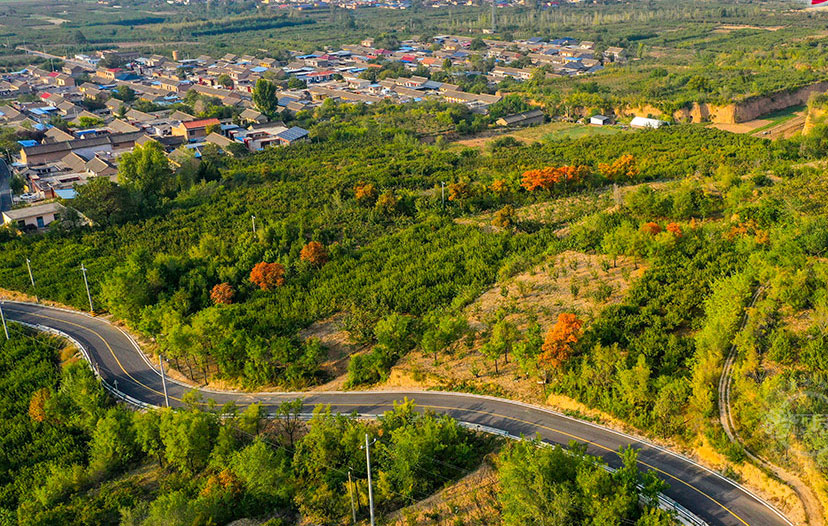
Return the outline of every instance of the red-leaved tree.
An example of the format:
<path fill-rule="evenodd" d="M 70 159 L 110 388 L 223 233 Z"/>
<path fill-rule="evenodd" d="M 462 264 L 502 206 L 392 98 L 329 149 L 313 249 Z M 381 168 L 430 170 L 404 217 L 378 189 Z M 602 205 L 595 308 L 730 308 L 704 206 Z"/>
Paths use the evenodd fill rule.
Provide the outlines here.
<path fill-rule="evenodd" d="M 300 259 L 309 263 L 315 266 L 323 266 L 328 260 L 328 256 L 326 248 L 320 242 L 312 241 L 303 247 L 300 253 Z"/>
<path fill-rule="evenodd" d="M 211 299 L 214 304 L 229 304 L 233 303 L 235 292 L 232 286 L 228 283 L 221 283 L 214 286 L 211 291 L 210 296 Z"/>
<path fill-rule="evenodd" d="M 280 263 L 274 263 L 260 262 L 254 266 L 250 274 L 250 281 L 258 286 L 263 290 L 272 290 L 284 284 L 284 279 L 285 269 Z"/>
<path fill-rule="evenodd" d="M 652 235 L 656 235 L 662 231 L 661 226 L 654 222 L 648 222 L 641 226 L 643 232 Z"/>

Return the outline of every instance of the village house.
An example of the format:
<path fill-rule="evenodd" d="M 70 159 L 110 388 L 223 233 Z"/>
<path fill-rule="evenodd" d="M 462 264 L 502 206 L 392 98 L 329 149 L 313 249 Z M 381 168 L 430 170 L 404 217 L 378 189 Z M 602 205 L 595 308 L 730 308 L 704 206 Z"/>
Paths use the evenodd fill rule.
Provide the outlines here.
<path fill-rule="evenodd" d="M 83 157 L 90 158 L 99 152 L 114 152 L 127 151 L 133 148 L 137 139 L 141 136 L 143 132 L 112 134 L 84 139 L 77 139 L 61 142 L 23 147 L 20 152 L 20 159 L 23 164 L 30 165 L 57 161 L 74 152 Z"/>
<path fill-rule="evenodd" d="M 39 205 L 11 210 L 6 211 L 2 213 L 3 222 L 7 225 L 15 225 L 22 229 L 42 229 L 58 219 L 65 210 L 63 206 L 58 203 L 47 203 Z"/>
<path fill-rule="evenodd" d="M 183 136 L 187 141 L 191 141 L 205 137 L 209 134 L 208 128 L 220 127 L 221 124 L 218 118 L 210 118 L 206 119 L 202 119 L 186 122 L 182 122 L 177 126 L 172 127 L 171 134 L 175 136 Z"/>
<path fill-rule="evenodd" d="M 542 110 L 538 109 L 528 111 L 499 118 L 495 123 L 501 126 L 516 127 L 536 125 L 545 122 L 545 115 Z"/>

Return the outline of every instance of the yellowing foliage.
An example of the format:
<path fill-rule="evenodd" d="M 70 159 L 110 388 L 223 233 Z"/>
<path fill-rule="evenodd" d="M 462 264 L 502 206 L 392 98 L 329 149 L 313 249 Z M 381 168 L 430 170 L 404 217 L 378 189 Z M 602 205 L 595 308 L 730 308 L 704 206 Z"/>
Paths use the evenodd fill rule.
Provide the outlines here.
<path fill-rule="evenodd" d="M 585 166 L 562 166 L 560 167 L 547 167 L 540 169 L 530 170 L 523 173 L 521 186 L 530 192 L 539 189 L 548 190 L 561 183 L 579 183 L 583 181 L 589 173 L 589 168 Z"/>
<path fill-rule="evenodd" d="M 639 174 L 635 157 L 631 154 L 624 154 L 611 163 L 599 163 L 598 168 L 599 172 L 607 179 L 612 180 L 632 179 Z"/>

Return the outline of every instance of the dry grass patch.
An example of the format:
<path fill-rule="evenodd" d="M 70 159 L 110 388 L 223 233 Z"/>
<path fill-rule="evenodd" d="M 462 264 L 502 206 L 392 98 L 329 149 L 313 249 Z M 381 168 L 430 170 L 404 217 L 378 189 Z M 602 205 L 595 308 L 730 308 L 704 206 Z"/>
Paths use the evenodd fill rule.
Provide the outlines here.
<path fill-rule="evenodd" d="M 776 506 L 790 519 L 796 524 L 806 524 L 807 522 L 803 504 L 792 488 L 777 479 L 770 476 L 764 471 L 747 462 L 736 465 L 732 464 L 721 454 L 716 451 L 706 438 L 702 438 L 700 444 L 691 451 L 695 457 L 704 465 L 720 472 L 733 471 L 727 474 L 734 476 L 739 482 Z"/>
<path fill-rule="evenodd" d="M 611 211 L 621 205 L 627 195 L 642 186 L 648 186 L 655 190 L 664 189 L 669 182 L 649 182 L 622 186 L 610 186 L 570 196 L 553 199 L 546 201 L 515 208 L 515 219 L 518 223 L 523 222 L 536 223 L 561 227 L 560 232 L 564 235 L 566 227 L 592 214 L 602 211 Z M 499 229 L 492 226 L 497 211 L 494 210 L 477 215 L 459 218 L 455 220 L 458 224 L 472 225 L 493 230 Z"/>
<path fill-rule="evenodd" d="M 327 350 L 327 357 L 320 367 L 326 372 L 333 376 L 339 376 L 346 371 L 349 357 L 360 348 L 350 342 L 347 332 L 342 329 L 342 323 L 345 313 L 338 313 L 328 318 L 315 322 L 298 334 L 303 341 L 313 338 L 318 339 Z"/>
<path fill-rule="evenodd" d="M 486 332 L 496 315 L 501 315 L 524 331 L 532 320 L 538 321 L 544 331 L 554 324 L 559 314 L 564 312 L 575 313 L 585 320 L 593 319 L 604 307 L 621 301 L 632 283 L 645 271 L 642 267 L 637 268 L 631 259 L 619 258 L 616 266 L 602 256 L 568 251 L 552 257 L 533 269 L 496 284 L 466 308 L 465 314 L 472 332 L 438 357 L 438 363 L 434 364 L 434 357 L 417 349 L 403 357 L 392 370 L 383 388 L 412 387 L 475 391 L 535 403 L 547 402 L 543 386 L 523 371 L 511 360 L 507 363 L 499 361 L 497 373 L 492 361 L 486 359 L 480 351 L 488 336 Z"/>
<path fill-rule="evenodd" d="M 515 218 L 517 222 L 529 222 L 550 225 L 565 225 L 591 214 L 611 207 L 614 203 L 611 191 L 602 190 L 592 193 L 587 193 L 524 206 L 515 208 Z M 483 214 L 455 219 L 457 223 L 498 230 L 498 228 L 492 226 L 497 211 L 490 211 Z"/>
<path fill-rule="evenodd" d="M 330 391 L 343 390 L 347 377 L 347 367 L 351 356 L 365 351 L 366 347 L 351 343 L 348 333 L 342 327 L 342 323 L 345 313 L 338 313 L 328 318 L 315 322 L 299 333 L 299 337 L 303 340 L 314 338 L 318 339 L 327 351 L 327 357 L 319 366 L 332 380 L 324 384 L 311 388 L 310 391 Z"/>
<path fill-rule="evenodd" d="M 631 258 L 619 257 L 615 263 L 608 257 L 571 251 L 566 251 L 549 259 L 537 267 L 499 283 L 484 293 L 466 309 L 470 327 L 479 330 L 483 330 L 499 311 L 507 313 L 505 318 L 523 328 L 532 317 L 544 328 L 551 326 L 559 314 L 565 312 L 575 313 L 586 319 L 591 319 L 606 306 L 620 301 L 632 282 L 644 272 L 643 267 L 636 266 Z"/>
<path fill-rule="evenodd" d="M 458 524 L 496 525 L 501 523 L 497 499 L 497 492 L 499 488 L 499 481 L 497 473 L 488 457 L 482 466 L 456 483 L 415 504 L 400 510 L 385 518 L 385 524 L 392 526 L 454 526 Z"/>

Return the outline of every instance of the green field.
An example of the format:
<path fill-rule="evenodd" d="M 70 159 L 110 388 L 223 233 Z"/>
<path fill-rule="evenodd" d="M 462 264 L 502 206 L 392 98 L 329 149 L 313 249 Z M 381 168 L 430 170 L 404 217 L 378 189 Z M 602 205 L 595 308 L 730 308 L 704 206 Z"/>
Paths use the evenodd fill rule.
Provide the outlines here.
<path fill-rule="evenodd" d="M 551 141 L 569 139 L 575 139 L 583 137 L 601 135 L 610 135 L 618 133 L 623 129 L 614 126 L 606 127 L 566 123 L 554 123 L 562 126 L 558 126 L 552 131 L 542 136 L 542 140 L 547 141 Z"/>
<path fill-rule="evenodd" d="M 798 113 L 806 109 L 806 105 L 797 105 L 770 113 L 760 118 L 769 121 L 768 123 L 753 131 L 752 133 L 756 134 L 775 127 L 796 117 Z"/>

